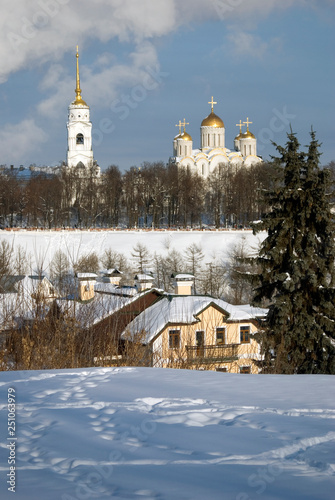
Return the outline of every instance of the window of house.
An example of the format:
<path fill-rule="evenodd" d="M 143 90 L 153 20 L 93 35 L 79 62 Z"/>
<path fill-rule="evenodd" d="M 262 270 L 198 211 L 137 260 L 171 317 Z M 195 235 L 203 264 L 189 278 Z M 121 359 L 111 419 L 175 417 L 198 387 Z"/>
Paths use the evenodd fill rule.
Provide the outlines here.
<path fill-rule="evenodd" d="M 251 367 L 249 366 L 241 366 L 240 369 L 240 373 L 250 374 L 251 372 Z"/>
<path fill-rule="evenodd" d="M 225 338 L 225 328 L 223 327 L 217 327 L 216 330 L 216 343 L 217 345 L 224 344 L 226 343 Z"/>
<path fill-rule="evenodd" d="M 180 348 L 180 330 L 170 330 L 169 333 L 169 348 L 172 349 L 176 349 Z"/>
<path fill-rule="evenodd" d="M 251 156 L 251 145 L 249 145 L 249 153 Z"/>
<path fill-rule="evenodd" d="M 217 370 L 215 371 L 220 372 L 227 372 L 227 368 L 225 367 L 219 367 L 215 369 Z"/>
<path fill-rule="evenodd" d="M 240 329 L 240 343 L 250 343 L 250 327 L 248 326 L 241 326 Z"/>
<path fill-rule="evenodd" d="M 77 133 L 76 140 L 76 144 L 84 144 L 84 138 L 83 134 L 79 133 L 78 135 Z"/>

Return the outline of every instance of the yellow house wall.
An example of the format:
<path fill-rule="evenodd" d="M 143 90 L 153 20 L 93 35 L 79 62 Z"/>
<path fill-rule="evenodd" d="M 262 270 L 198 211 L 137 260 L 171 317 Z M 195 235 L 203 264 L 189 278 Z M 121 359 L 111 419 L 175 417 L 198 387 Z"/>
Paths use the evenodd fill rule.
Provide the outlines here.
<path fill-rule="evenodd" d="M 216 327 L 225 327 L 225 344 L 239 344 L 237 354 L 239 358 L 237 361 L 208 363 L 202 365 L 194 363 L 186 368 L 207 369 L 215 370 L 218 368 L 226 368 L 229 373 L 240 373 L 240 367 L 245 366 L 251 366 L 251 373 L 258 373 L 258 369 L 253 359 L 258 356 L 259 350 L 259 345 L 254 339 L 250 339 L 250 343 L 240 344 L 240 326 L 249 326 L 251 334 L 257 332 L 257 327 L 251 321 L 229 323 L 220 311 L 211 306 L 198 315 L 199 322 L 191 325 L 169 325 L 162 331 L 159 337 L 153 344 L 153 363 L 157 366 L 173 366 L 174 362 L 183 368 L 183 364 L 187 364 L 187 355 L 185 346 L 196 346 L 196 331 L 204 331 L 204 346 L 212 345 L 216 345 Z M 169 334 L 170 330 L 180 330 L 180 349 L 169 349 Z"/>

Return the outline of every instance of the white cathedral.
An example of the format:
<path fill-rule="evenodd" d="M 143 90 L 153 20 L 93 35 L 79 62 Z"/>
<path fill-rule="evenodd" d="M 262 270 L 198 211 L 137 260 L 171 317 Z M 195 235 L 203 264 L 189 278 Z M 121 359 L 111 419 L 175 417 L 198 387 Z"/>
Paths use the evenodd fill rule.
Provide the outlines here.
<path fill-rule="evenodd" d="M 214 112 L 214 104 L 218 104 L 212 99 L 209 103 L 211 106 L 211 113 L 202 121 L 200 129 L 200 149 L 193 149 L 193 141 L 191 136 L 187 133 L 185 128 L 189 123 L 179 121 L 179 134 L 174 138 L 173 145 L 173 155 L 170 159 L 170 163 L 174 163 L 180 167 L 189 167 L 191 171 L 196 172 L 206 178 L 220 164 L 237 168 L 243 166 L 248 167 L 262 161 L 261 157 L 257 156 L 257 140 L 248 128 L 251 123 L 248 118 L 245 122 L 237 124 L 239 128 L 239 133 L 234 140 L 234 152 L 225 147 L 225 127 L 223 121 Z M 246 132 L 242 133 L 242 127 L 246 125 Z"/>
<path fill-rule="evenodd" d="M 81 176 L 86 176 L 90 173 L 97 177 L 100 177 L 100 169 L 93 157 L 92 140 L 92 124 L 90 120 L 90 108 L 83 99 L 81 95 L 79 67 L 79 54 L 77 45 L 77 50 L 76 57 L 77 61 L 76 66 L 76 87 L 75 91 L 76 97 L 74 101 L 69 105 L 68 112 L 68 124 L 67 122 L 68 139 L 67 162 L 63 167 L 68 171 L 74 170 Z"/>

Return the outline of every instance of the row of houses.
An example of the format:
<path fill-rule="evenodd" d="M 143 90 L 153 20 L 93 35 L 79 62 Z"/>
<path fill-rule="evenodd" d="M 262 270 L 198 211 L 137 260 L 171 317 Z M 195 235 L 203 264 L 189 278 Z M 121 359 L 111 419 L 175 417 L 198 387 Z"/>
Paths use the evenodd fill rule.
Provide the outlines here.
<path fill-rule="evenodd" d="M 76 287 L 72 293 L 62 297 L 47 277 L 28 276 L 4 277 L 0 280 L 0 298 L 1 302 L 0 317 L 2 336 L 4 340 L 8 332 L 35 321 L 37 316 L 44 318 L 51 314 L 73 318 L 81 333 L 90 330 L 93 339 L 92 356 L 92 364 L 117 364 L 130 346 L 137 346 L 138 359 L 140 364 L 158 367 L 175 367 L 195 369 L 223 371 L 233 373 L 258 373 L 261 359 L 260 346 L 255 337 L 266 314 L 267 310 L 246 305 L 232 305 L 218 298 L 192 294 L 193 276 L 186 274 L 175 275 L 175 294 L 167 293 L 152 286 L 153 278 L 147 274 L 138 274 L 135 278 L 135 286 L 120 286 L 122 273 L 115 269 L 103 271 L 100 277 L 93 273 L 79 273 L 76 278 Z M 104 349 L 106 339 L 113 339 L 118 347 L 117 355 L 111 356 Z"/>

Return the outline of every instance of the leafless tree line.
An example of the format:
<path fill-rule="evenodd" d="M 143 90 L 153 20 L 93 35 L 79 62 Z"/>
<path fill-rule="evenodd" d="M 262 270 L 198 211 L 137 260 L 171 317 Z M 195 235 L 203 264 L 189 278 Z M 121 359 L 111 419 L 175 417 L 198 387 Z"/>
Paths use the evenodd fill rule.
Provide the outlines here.
<path fill-rule="evenodd" d="M 218 227 L 246 225 L 251 221 L 259 218 L 266 208 L 261 193 L 276 183 L 273 167 L 269 164 L 263 163 L 247 168 L 236 168 L 231 166 L 219 165 L 206 179 L 188 169 L 182 169 L 172 164 L 166 165 L 161 162 L 151 163 L 145 162 L 139 167 L 133 167 L 123 173 L 113 164 L 97 179 L 94 171 L 83 174 L 82 169 L 62 170 L 61 175 L 55 175 L 33 172 L 28 179 L 22 179 L 18 170 L 4 168 L 0 169 L 0 223 L 2 227 L 40 227 L 45 228 L 74 227 L 148 227 L 152 228 L 169 227 L 201 227 L 205 225 Z"/>

